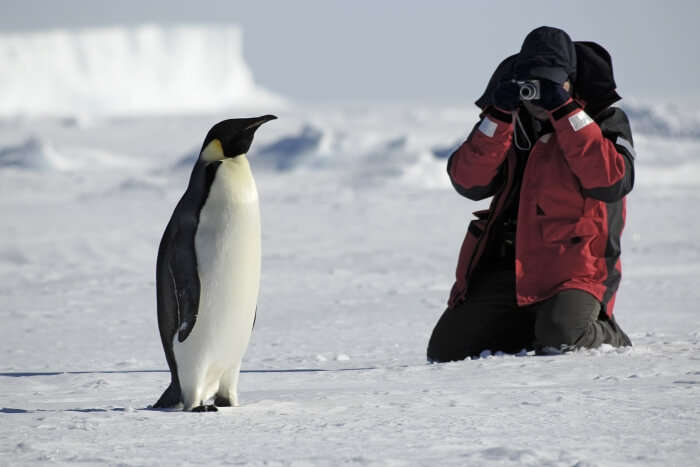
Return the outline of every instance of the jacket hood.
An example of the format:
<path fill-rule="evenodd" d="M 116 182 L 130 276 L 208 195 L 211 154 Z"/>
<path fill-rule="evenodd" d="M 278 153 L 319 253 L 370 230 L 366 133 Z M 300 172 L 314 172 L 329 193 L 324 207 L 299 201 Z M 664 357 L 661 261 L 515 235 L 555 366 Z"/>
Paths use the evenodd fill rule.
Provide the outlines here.
<path fill-rule="evenodd" d="M 612 61 L 609 53 L 600 45 L 594 42 L 581 42 L 574 42 L 576 61 L 574 88 L 574 97 L 584 102 L 586 112 L 593 116 L 621 99 L 616 90 L 612 67 Z M 475 103 L 482 111 L 494 105 L 494 93 L 497 86 L 503 82 L 515 79 L 520 53 L 508 57 L 499 64 L 491 77 L 484 93 Z"/>

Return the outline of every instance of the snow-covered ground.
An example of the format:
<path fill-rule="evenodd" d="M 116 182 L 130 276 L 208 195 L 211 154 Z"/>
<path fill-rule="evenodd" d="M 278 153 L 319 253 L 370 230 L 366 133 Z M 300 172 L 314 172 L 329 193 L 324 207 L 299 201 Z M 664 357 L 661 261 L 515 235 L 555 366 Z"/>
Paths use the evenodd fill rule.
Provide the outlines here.
<path fill-rule="evenodd" d="M 170 381 L 157 330 L 155 303 L 155 260 L 160 235 L 187 181 L 192 161 L 209 126 L 224 118 L 255 115 L 250 110 L 182 115 L 76 118 L 0 118 L 0 396 L 0 465 L 58 464 L 173 465 L 193 464 L 314 465 L 465 465 L 541 466 L 694 465 L 700 455 L 700 245 L 696 239 L 700 226 L 700 141 L 680 109 L 631 105 L 638 157 L 636 187 L 628 200 L 628 222 L 623 239 L 623 280 L 616 307 L 617 319 L 635 343 L 632 348 L 585 350 L 557 357 L 499 356 L 439 365 L 426 364 L 425 349 L 430 331 L 444 308 L 464 232 L 472 212 L 484 204 L 463 199 L 449 186 L 441 156 L 470 130 L 477 116 L 473 106 L 290 104 L 277 112 L 279 119 L 261 127 L 249 156 L 260 192 L 263 223 L 263 271 L 258 318 L 239 384 L 241 407 L 203 414 L 147 410 Z"/>

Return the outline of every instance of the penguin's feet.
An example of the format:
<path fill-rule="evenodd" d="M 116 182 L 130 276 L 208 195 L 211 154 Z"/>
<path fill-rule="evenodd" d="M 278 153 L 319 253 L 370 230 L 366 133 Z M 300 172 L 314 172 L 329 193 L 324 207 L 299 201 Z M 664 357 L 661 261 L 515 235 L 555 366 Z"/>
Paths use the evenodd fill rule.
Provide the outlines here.
<path fill-rule="evenodd" d="M 217 394 L 214 401 L 214 405 L 218 407 L 232 407 L 233 405 L 230 400 L 229 398 L 218 395 Z"/>
<path fill-rule="evenodd" d="M 218 410 L 216 406 L 214 405 L 201 405 L 196 407 L 192 408 L 191 412 L 217 412 Z"/>

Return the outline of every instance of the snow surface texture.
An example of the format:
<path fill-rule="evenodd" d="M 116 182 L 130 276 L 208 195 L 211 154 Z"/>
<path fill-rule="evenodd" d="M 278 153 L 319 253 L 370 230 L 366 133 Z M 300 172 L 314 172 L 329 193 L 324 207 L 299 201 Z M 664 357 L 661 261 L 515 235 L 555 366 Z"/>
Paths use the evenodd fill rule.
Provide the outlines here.
<path fill-rule="evenodd" d="M 458 251 L 470 214 L 482 205 L 462 198 L 450 188 L 441 160 L 432 151 L 465 136 L 477 116 L 471 108 L 301 107 L 279 113 L 280 119 L 262 127 L 249 154 L 260 192 L 263 221 L 263 275 L 258 319 L 240 380 L 241 407 L 210 414 L 147 411 L 170 380 L 156 324 L 154 270 L 159 237 L 187 181 L 191 165 L 181 162 L 193 153 L 211 124 L 230 115 L 96 120 L 86 128 L 58 119 L 0 121 L 0 212 L 3 219 L 0 255 L 0 446 L 0 463 L 13 465 L 84 462 L 128 465 L 249 463 L 259 465 L 688 465 L 697 461 L 700 383 L 700 322 L 698 315 L 700 259 L 698 207 L 699 139 L 659 137 L 637 132 L 637 185 L 629 201 L 629 221 L 623 240 L 624 277 L 616 308 L 618 320 L 636 344 L 633 348 L 586 350 L 558 357 L 500 356 L 440 365 L 425 364 L 426 342 L 448 296 Z"/>
<path fill-rule="evenodd" d="M 628 201 L 628 223 L 623 239 L 623 279 L 615 314 L 635 344 L 633 348 L 584 350 L 557 357 L 487 355 L 483 359 L 436 365 L 425 364 L 425 349 L 430 331 L 443 310 L 470 213 L 486 205 L 469 201 L 454 192 L 445 173 L 445 157 L 456 141 L 465 137 L 478 117 L 474 107 L 388 106 L 296 106 L 274 112 L 281 118 L 260 128 L 249 157 L 261 196 L 263 255 L 261 293 L 256 325 L 239 384 L 241 407 L 205 414 L 146 410 L 168 385 L 169 375 L 157 331 L 154 272 L 158 241 L 177 201 L 184 190 L 195 155 L 210 125 L 224 118 L 259 115 L 263 110 L 175 116 L 83 119 L 81 104 L 63 118 L 0 118 L 0 306 L 0 465 L 88 464 L 132 465 L 235 464 L 270 465 L 448 465 L 547 466 L 694 465 L 700 456 L 698 429 L 700 418 L 700 246 L 698 242 L 700 191 L 700 141 L 682 116 L 689 111 L 635 103 L 632 115 L 638 156 L 636 186 Z M 99 91 L 86 80 L 86 96 Z M 213 87 L 203 87 L 205 101 Z M 103 105 L 120 105 L 120 97 Z"/>
<path fill-rule="evenodd" d="M 230 108 L 281 104 L 281 99 L 256 85 L 249 68 L 243 59 L 241 33 L 237 27 L 229 25 L 199 25 L 167 26 L 146 25 L 128 28 L 119 27 L 86 29 L 77 31 L 57 30 L 43 32 L 6 34 L 0 35 L 0 87 L 2 94 L 0 101 L 0 115 L 41 115 L 45 114 L 89 116 L 96 115 L 132 115 L 136 113 L 174 113 L 212 111 Z"/>

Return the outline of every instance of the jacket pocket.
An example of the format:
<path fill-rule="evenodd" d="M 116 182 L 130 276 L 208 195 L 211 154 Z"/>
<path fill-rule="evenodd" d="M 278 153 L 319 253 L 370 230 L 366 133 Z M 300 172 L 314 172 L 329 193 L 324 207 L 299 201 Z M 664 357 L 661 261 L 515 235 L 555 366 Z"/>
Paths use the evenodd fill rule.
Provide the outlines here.
<path fill-rule="evenodd" d="M 542 221 L 541 226 L 542 237 L 545 242 L 551 242 L 578 243 L 586 239 L 597 235 L 599 231 L 595 221 L 589 218 L 582 218 L 576 221 L 561 219 L 550 219 Z"/>

